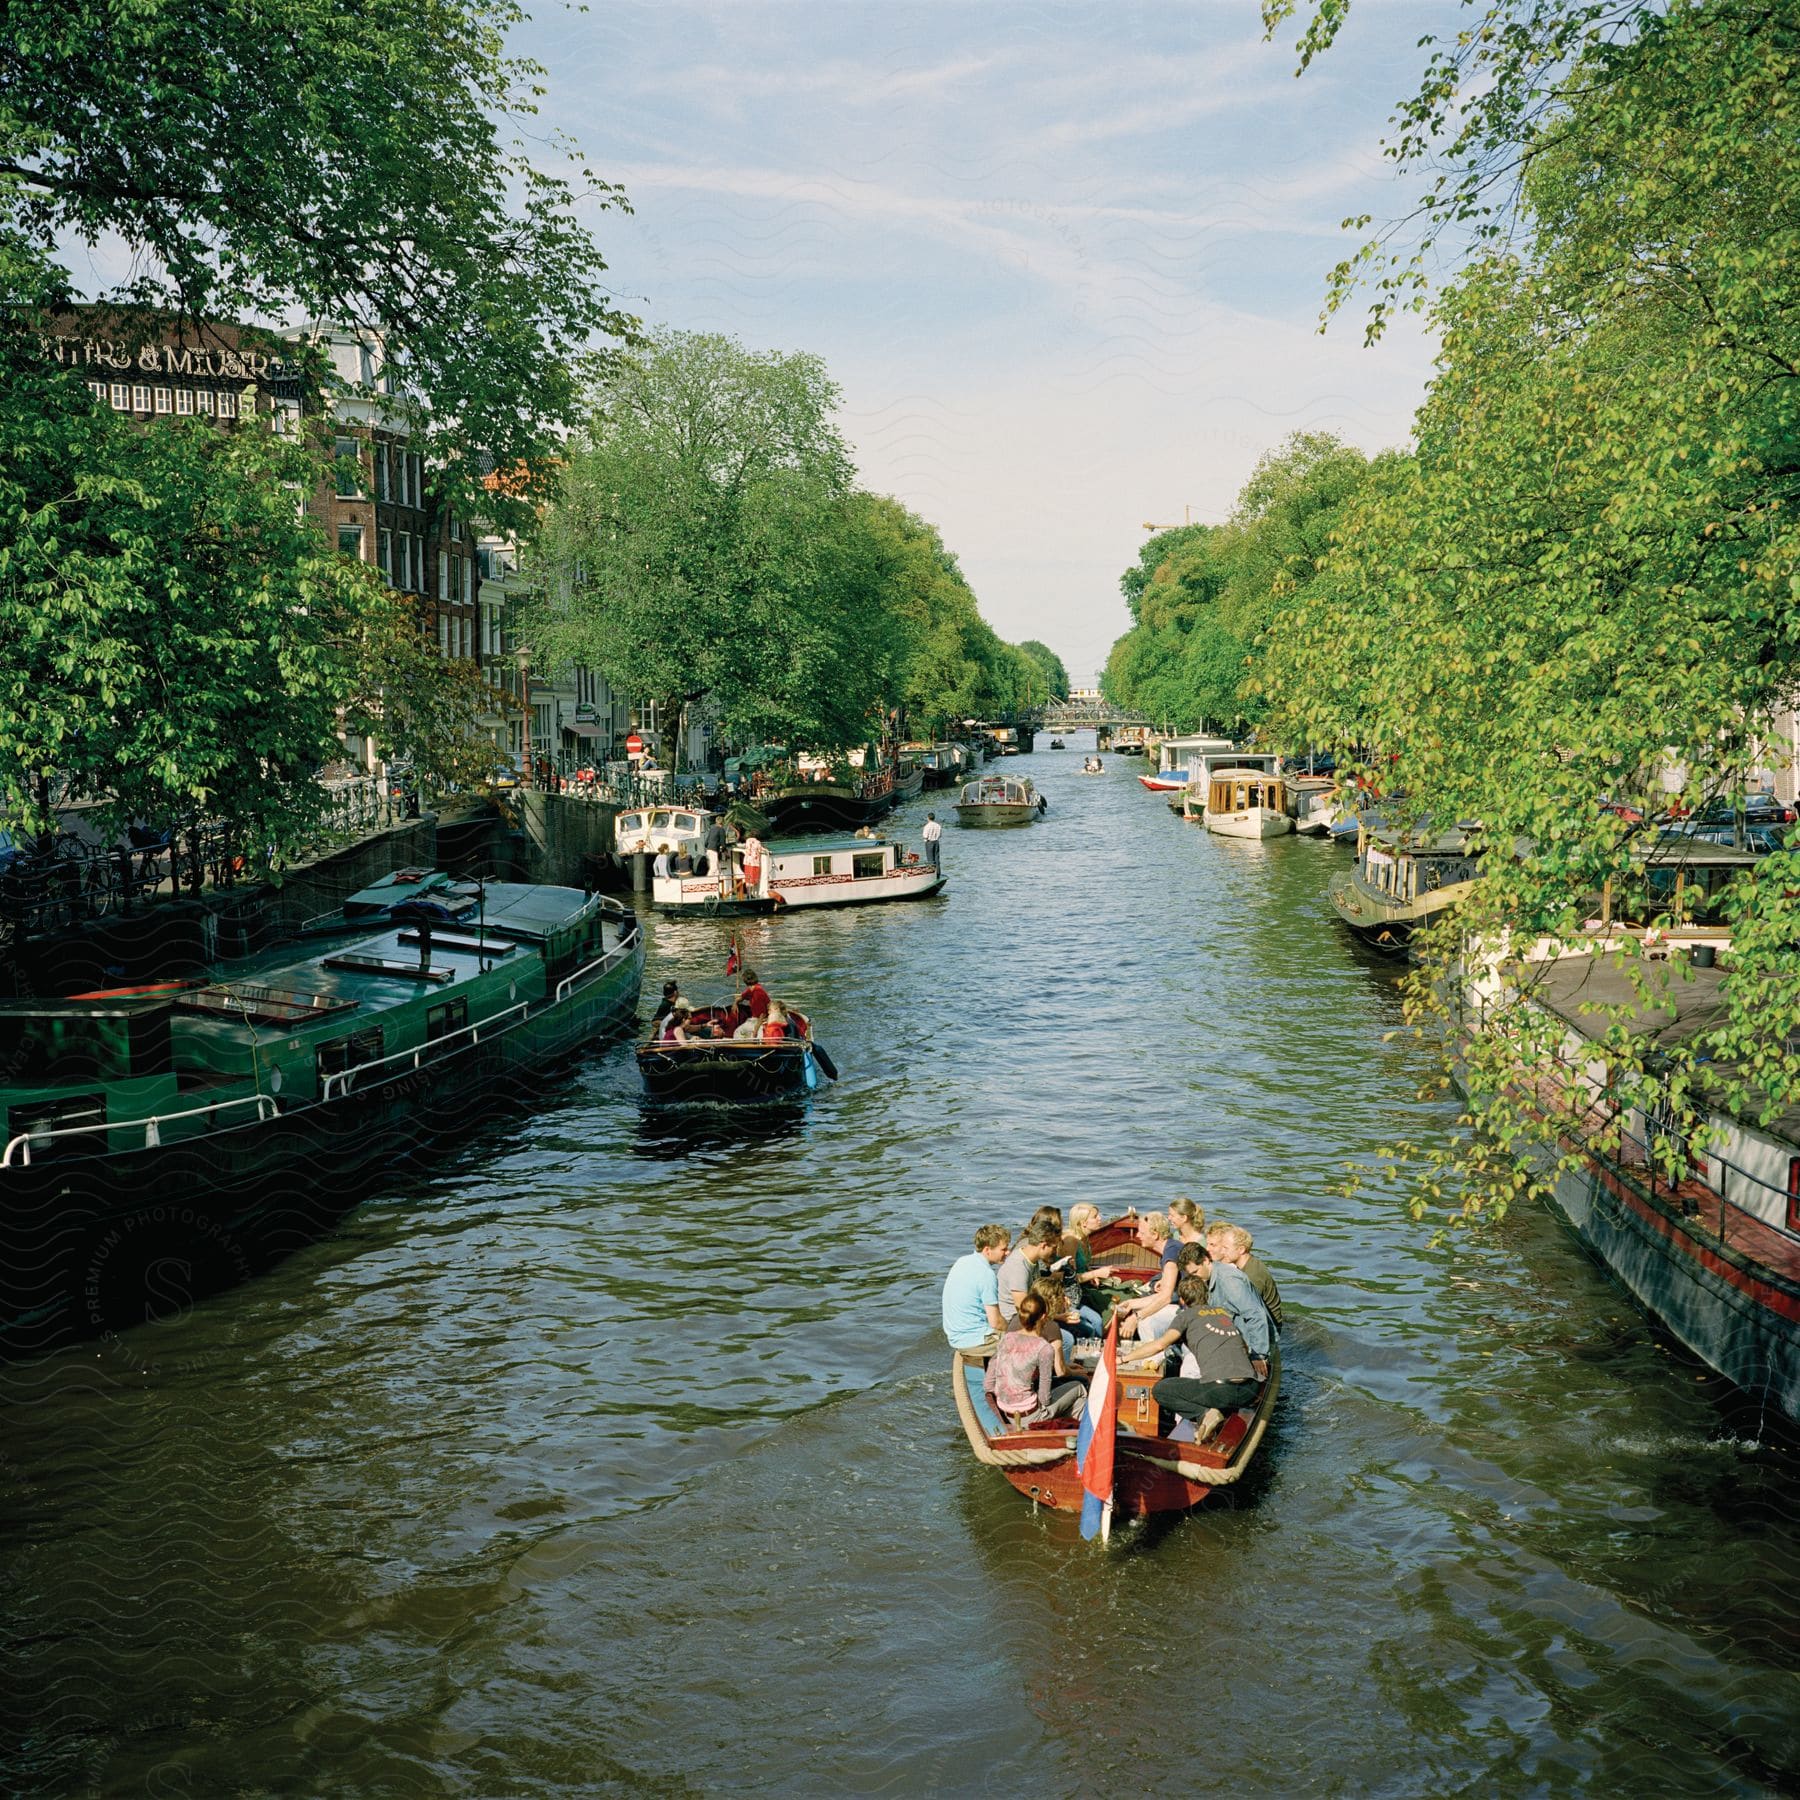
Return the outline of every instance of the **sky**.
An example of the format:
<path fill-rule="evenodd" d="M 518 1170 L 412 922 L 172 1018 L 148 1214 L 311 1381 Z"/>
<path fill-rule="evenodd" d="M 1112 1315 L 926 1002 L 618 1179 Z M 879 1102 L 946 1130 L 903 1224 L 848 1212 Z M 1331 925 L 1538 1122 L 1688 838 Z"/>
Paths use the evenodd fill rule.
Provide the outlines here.
<path fill-rule="evenodd" d="M 1257 459 L 1296 430 L 1328 430 L 1367 450 L 1404 443 L 1430 369 L 1431 342 L 1412 318 L 1366 349 L 1358 315 L 1316 332 L 1328 271 L 1357 241 L 1339 228 L 1348 214 L 1396 215 L 1418 180 L 1399 186 L 1378 153 L 1383 124 L 1420 66 L 1416 39 L 1451 6 L 1356 0 L 1341 41 L 1297 81 L 1293 23 L 1265 43 L 1255 3 L 1130 6 L 658 0 L 583 10 L 542 5 L 513 42 L 548 71 L 539 125 L 571 135 L 599 174 L 624 186 L 634 213 L 592 213 L 617 298 L 649 323 L 731 334 L 753 348 L 816 352 L 844 392 L 840 420 L 867 488 L 894 495 L 939 528 L 1001 636 L 1047 641 L 1079 684 L 1095 676 L 1128 620 L 1117 583 L 1153 523 L 1222 518 Z"/>

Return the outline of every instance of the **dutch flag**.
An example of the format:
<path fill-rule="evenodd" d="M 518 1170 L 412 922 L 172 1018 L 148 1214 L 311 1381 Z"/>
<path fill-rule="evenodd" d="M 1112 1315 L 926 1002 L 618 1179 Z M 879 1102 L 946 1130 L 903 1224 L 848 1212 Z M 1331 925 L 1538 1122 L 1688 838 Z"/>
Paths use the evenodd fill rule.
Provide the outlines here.
<path fill-rule="evenodd" d="M 1084 1491 L 1080 1530 L 1085 1540 L 1100 1534 L 1104 1542 L 1109 1536 L 1113 1499 L 1118 1397 L 1116 1374 L 1118 1321 L 1116 1313 L 1108 1324 L 1098 1367 L 1093 1378 L 1077 1437 L 1076 1460 Z"/>

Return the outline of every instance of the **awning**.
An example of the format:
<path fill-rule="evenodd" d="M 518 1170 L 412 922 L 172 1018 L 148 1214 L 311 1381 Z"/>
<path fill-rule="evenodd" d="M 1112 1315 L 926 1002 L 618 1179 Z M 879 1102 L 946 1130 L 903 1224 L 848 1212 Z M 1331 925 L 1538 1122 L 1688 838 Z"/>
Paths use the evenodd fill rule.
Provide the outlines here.
<path fill-rule="evenodd" d="M 602 734 L 601 727 L 595 723 L 583 721 L 563 724 L 562 731 L 579 738 L 588 739 L 599 738 Z"/>

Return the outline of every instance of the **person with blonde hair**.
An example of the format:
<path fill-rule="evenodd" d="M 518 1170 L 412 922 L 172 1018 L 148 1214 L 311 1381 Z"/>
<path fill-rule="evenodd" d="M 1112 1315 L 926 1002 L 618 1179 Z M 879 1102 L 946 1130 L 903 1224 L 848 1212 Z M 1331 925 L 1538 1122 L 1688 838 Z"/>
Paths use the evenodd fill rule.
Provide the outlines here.
<path fill-rule="evenodd" d="M 1181 1242 L 1171 1231 L 1168 1216 L 1158 1210 L 1140 1216 L 1137 1221 L 1136 1240 L 1139 1246 L 1159 1256 L 1158 1272 L 1153 1282 L 1138 1297 L 1120 1302 L 1115 1311 L 1122 1338 L 1140 1330 L 1142 1321 L 1174 1305 L 1176 1285 L 1179 1278 L 1178 1261 Z"/>
<path fill-rule="evenodd" d="M 1245 1228 L 1221 1221 L 1214 1224 L 1208 1232 L 1208 1244 L 1213 1260 L 1230 1264 L 1242 1272 L 1263 1303 L 1275 1330 L 1279 1332 L 1282 1326 L 1282 1306 L 1280 1292 L 1272 1274 L 1262 1259 L 1254 1254 L 1252 1234 Z"/>
<path fill-rule="evenodd" d="M 785 1006 L 780 1000 L 771 998 L 763 1021 L 761 1034 L 763 1042 L 777 1042 L 785 1040 L 789 1035 L 789 1015 Z"/>
<path fill-rule="evenodd" d="M 1094 1266 L 1088 1240 L 1103 1220 L 1099 1207 L 1084 1200 L 1071 1206 L 1061 1250 L 1071 1261 L 1066 1276 L 1076 1304 L 1082 1335 L 1098 1338 L 1104 1330 L 1102 1317 L 1083 1290 L 1083 1284 L 1108 1279 L 1117 1273 L 1116 1265 Z"/>

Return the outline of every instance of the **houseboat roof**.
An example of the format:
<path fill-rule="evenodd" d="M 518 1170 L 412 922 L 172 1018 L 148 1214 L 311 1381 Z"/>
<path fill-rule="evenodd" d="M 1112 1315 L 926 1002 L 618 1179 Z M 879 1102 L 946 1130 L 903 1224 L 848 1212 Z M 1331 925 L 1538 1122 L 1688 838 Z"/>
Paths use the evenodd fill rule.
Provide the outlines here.
<path fill-rule="evenodd" d="M 1630 1036 L 1654 1038 L 1660 1044 L 1676 1044 L 1717 1025 L 1725 1018 L 1721 970 L 1651 962 L 1598 951 L 1593 954 L 1560 957 L 1553 962 L 1518 965 L 1514 971 L 1524 993 L 1589 1037 L 1600 1037 L 1614 1022 L 1604 1013 L 1582 1011 L 1583 1007 L 1634 1008 L 1633 1013 L 1617 1021 Z M 1653 1002 L 1646 1006 L 1632 980 L 1632 970 L 1646 983 Z"/>
<path fill-rule="evenodd" d="M 815 856 L 876 850 L 888 845 L 893 841 L 879 835 L 872 838 L 860 838 L 828 839 L 820 837 L 799 837 L 766 842 L 765 847 L 771 855 L 778 857 L 797 855 Z"/>

